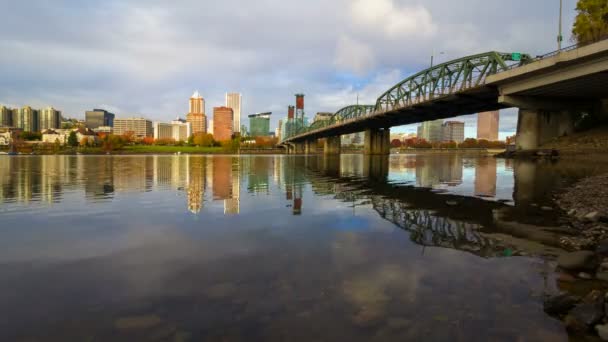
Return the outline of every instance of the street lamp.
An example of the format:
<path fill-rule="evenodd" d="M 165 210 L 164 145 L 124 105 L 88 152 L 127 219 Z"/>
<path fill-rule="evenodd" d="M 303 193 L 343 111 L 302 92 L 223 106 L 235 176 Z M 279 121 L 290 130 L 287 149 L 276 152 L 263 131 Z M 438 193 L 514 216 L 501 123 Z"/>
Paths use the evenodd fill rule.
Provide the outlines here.
<path fill-rule="evenodd" d="M 431 61 L 430 65 L 431 69 L 433 67 L 434 59 L 435 52 L 433 51 L 431 55 Z M 443 52 L 440 52 L 437 54 L 441 55 L 445 54 L 445 52 L 441 51 Z"/>
<path fill-rule="evenodd" d="M 562 34 L 562 14 L 563 0 L 560 0 L 559 13 L 559 24 L 557 40 L 558 46 L 558 50 L 561 50 L 563 37 Z"/>

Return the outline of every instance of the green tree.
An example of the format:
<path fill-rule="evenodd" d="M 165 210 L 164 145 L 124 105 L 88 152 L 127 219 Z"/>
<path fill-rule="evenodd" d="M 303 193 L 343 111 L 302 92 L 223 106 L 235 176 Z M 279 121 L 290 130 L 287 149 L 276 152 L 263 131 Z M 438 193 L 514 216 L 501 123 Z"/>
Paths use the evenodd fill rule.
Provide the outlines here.
<path fill-rule="evenodd" d="M 72 147 L 77 147 L 79 144 L 76 133 L 75 131 L 71 131 L 68 137 L 67 144 Z"/>
<path fill-rule="evenodd" d="M 572 31 L 573 37 L 578 43 L 588 43 L 597 41 L 608 35 L 608 1 L 604 0 L 579 0 L 576 8 L 577 14 Z"/>

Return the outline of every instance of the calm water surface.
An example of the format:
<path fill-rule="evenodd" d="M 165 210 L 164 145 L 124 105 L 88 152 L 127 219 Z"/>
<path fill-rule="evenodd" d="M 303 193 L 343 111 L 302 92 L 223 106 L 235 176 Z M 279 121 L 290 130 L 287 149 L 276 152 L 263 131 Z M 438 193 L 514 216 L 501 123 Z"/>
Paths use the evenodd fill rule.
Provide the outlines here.
<path fill-rule="evenodd" d="M 512 221 L 551 224 L 557 213 L 538 208 L 551 204 L 551 189 L 608 168 L 600 165 L 514 162 L 485 157 L 393 155 L 389 158 L 372 158 L 345 154 L 341 158 L 284 156 L 46 156 L 0 157 L 0 311 L 0 341 L 394 341 L 401 340 L 436 341 L 563 341 L 569 338 L 561 323 L 543 313 L 542 295 L 557 291 L 552 256 L 560 252 L 549 236 L 510 231 L 496 225 L 497 212 Z"/>

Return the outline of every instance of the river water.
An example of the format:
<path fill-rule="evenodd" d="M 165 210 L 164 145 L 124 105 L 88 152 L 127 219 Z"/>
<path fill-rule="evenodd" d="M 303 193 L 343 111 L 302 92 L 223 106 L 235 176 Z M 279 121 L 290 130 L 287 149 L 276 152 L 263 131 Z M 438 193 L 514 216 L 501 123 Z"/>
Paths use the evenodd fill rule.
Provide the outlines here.
<path fill-rule="evenodd" d="M 458 155 L 393 155 L 389 157 L 340 156 L 179 156 L 0 156 L 0 319 L 0 340 L 5 341 L 429 341 L 564 341 L 570 338 L 560 322 L 543 313 L 542 296 L 557 292 L 554 256 L 561 253 L 554 234 L 496 222 L 559 225 L 558 215 L 551 198 L 553 191 L 584 176 L 608 170 L 606 165 L 558 162 L 537 163 Z"/>

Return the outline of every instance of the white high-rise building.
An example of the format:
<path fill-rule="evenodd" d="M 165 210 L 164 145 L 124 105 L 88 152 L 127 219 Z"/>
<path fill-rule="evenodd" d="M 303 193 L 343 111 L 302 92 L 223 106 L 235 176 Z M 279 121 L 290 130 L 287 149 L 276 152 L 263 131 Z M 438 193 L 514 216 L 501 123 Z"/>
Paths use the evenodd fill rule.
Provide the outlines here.
<path fill-rule="evenodd" d="M 241 124 L 241 117 L 242 97 L 240 93 L 226 93 L 226 102 L 225 107 L 231 108 L 233 111 L 233 132 L 235 133 L 240 132 Z"/>

